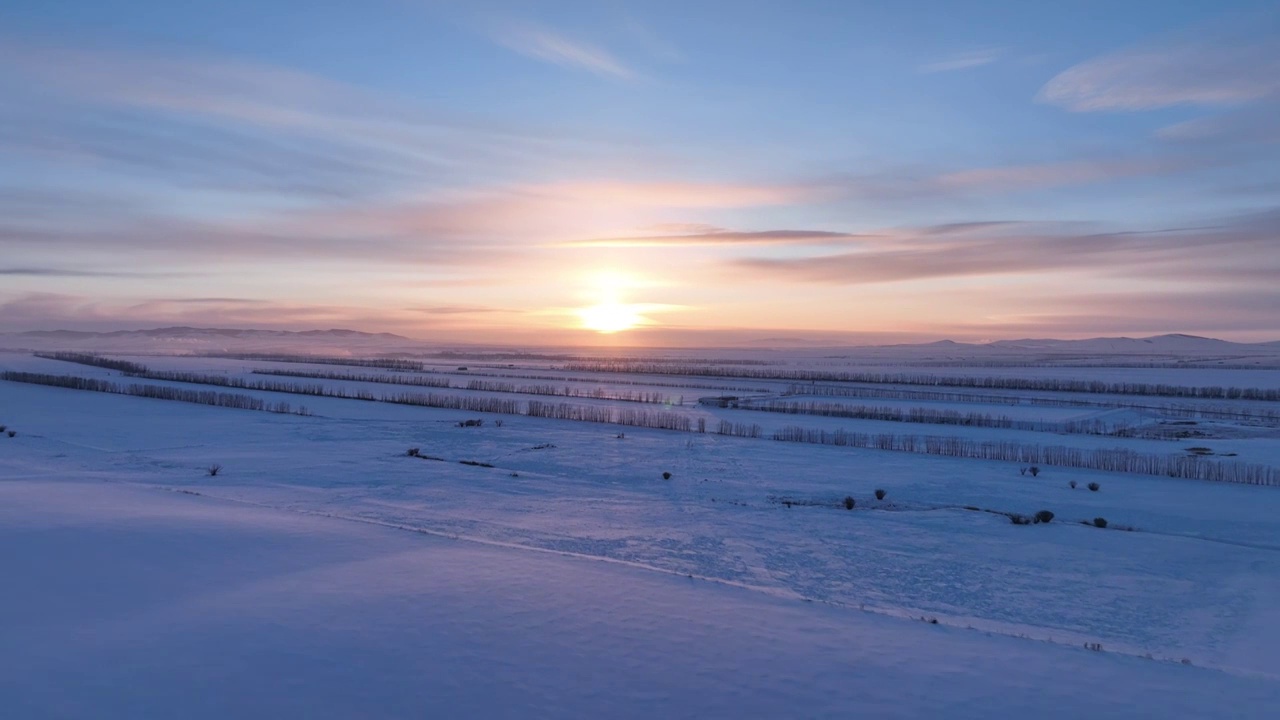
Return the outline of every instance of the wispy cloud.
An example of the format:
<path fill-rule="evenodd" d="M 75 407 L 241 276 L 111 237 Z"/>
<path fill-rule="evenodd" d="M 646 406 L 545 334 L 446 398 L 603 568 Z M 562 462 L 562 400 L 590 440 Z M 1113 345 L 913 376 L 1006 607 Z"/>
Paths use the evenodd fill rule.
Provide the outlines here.
<path fill-rule="evenodd" d="M 62 205 L 56 192 L 0 194 L 0 207 L 8 211 L 0 223 L 0 245 L 49 252 L 80 251 L 98 259 L 120 253 L 178 262 L 199 261 L 203 267 L 267 260 L 322 262 L 349 261 L 397 266 L 496 266 L 518 263 L 539 245 L 595 235 L 605 229 L 632 225 L 635 219 L 676 210 L 734 208 L 785 204 L 809 197 L 807 189 L 799 186 L 602 180 L 504 186 L 425 194 L 419 199 L 388 200 L 357 198 L 351 201 L 219 219 L 198 218 L 169 214 L 143 206 L 101 215 L 92 206 L 82 207 L 80 195 L 69 192 Z M 730 234 L 716 238 L 722 242 L 780 242 L 819 237 L 814 232 L 776 231 L 772 235 Z M 716 235 L 715 229 L 696 228 L 684 235 Z"/>
<path fill-rule="evenodd" d="M 461 174 L 479 173 L 512 180 L 523 173 L 568 164 L 575 159 L 632 156 L 635 145 L 563 132 L 512 119 L 493 120 L 427 107 L 409 98 L 356 86 L 284 67 L 213 56 L 131 50 L 91 50 L 0 41 L 0 80 L 12 93 L 0 114 L 0 153 L 67 165 L 80 165 L 163 178 L 166 185 L 256 193 L 266 192 L 324 200 L 389 193 L 409 187 L 437 186 Z"/>
<path fill-rule="evenodd" d="M 476 306 L 438 305 L 439 306 L 416 307 L 405 308 L 408 310 L 429 315 L 464 315 L 498 313 L 520 313 L 520 310 L 498 308 L 492 307 Z"/>
<path fill-rule="evenodd" d="M 938 328 L 944 332 L 966 334 L 977 333 L 1007 337 L 1011 334 L 1037 334 L 1091 336 L 1110 334 L 1140 336 L 1166 333 L 1219 334 L 1225 331 L 1255 333 L 1265 340 L 1273 339 L 1277 328 L 1274 308 L 1280 301 L 1280 289 L 1189 288 L 1181 291 L 1140 291 L 1079 294 L 1055 293 L 1019 298 L 1009 304 L 1017 309 L 1014 313 L 989 317 L 984 321 Z"/>
<path fill-rule="evenodd" d="M 451 317 L 447 313 L 430 316 L 410 310 L 397 311 L 393 309 L 230 298 L 164 298 L 133 300 L 127 298 L 103 299 L 67 293 L 26 293 L 0 303 L 0 331 L 55 328 L 85 330 L 180 325 L 278 329 L 326 329 L 335 327 L 382 328 L 411 333 L 424 330 L 445 330 L 465 328 L 469 321 L 464 317 Z"/>
<path fill-rule="evenodd" d="M 39 277 L 88 278 L 114 278 L 151 279 L 181 277 L 180 273 L 140 272 L 100 270 L 81 270 L 65 268 L 37 267 L 0 267 L 0 276 Z"/>
<path fill-rule="evenodd" d="M 1003 53 L 1003 48 L 982 48 L 961 53 L 939 60 L 920 65 L 918 69 L 922 73 L 928 74 L 969 69 L 991 64 L 999 59 Z"/>
<path fill-rule="evenodd" d="M 629 36 L 652 57 L 662 62 L 673 63 L 683 62 L 685 58 L 682 52 L 668 40 L 655 32 L 635 17 L 627 17 L 623 22 L 623 26 Z"/>
<path fill-rule="evenodd" d="M 498 27 L 491 33 L 494 41 L 513 51 L 531 58 L 564 67 L 587 71 L 600 76 L 634 80 L 639 75 L 606 49 L 582 41 L 574 40 L 543 26 L 526 22 L 508 22 Z"/>
<path fill-rule="evenodd" d="M 1014 191 L 1089 184 L 1124 178 L 1167 174 L 1198 165 L 1205 161 L 1177 158 L 1141 158 L 1096 159 L 972 169 L 940 175 L 933 180 L 939 187 L 952 190 Z"/>
<path fill-rule="evenodd" d="M 677 247 L 700 246 L 764 245 L 823 245 L 849 242 L 866 236 L 839 232 L 802 230 L 775 230 L 743 232 L 717 229 L 713 231 L 681 234 L 668 234 L 599 238 L 561 243 L 564 247 Z"/>
<path fill-rule="evenodd" d="M 1139 111 L 1182 105 L 1229 105 L 1254 101 L 1280 93 L 1280 24 L 1273 15 L 1248 22 L 1237 20 L 1230 25 L 1194 29 L 1150 43 L 1108 54 L 1076 65 L 1054 77 L 1040 91 L 1037 100 L 1076 111 Z"/>
<path fill-rule="evenodd" d="M 1162 140 L 1179 143 L 1210 143 L 1220 145 L 1257 144 L 1280 143 L 1280 102 L 1274 101 L 1254 104 L 1228 113 L 1185 121 L 1159 129 L 1155 135 Z"/>
<path fill-rule="evenodd" d="M 1234 275 L 1243 281 L 1258 276 L 1249 269 L 1266 268 L 1262 274 L 1280 273 L 1280 259 L 1274 247 L 1274 238 L 1280 230 L 1280 211 L 1236 217 L 1212 225 L 1136 232 L 1085 233 L 1064 231 L 1057 225 L 1013 224 L 1001 232 L 971 232 L 958 235 L 933 233 L 926 229 L 884 233 L 894 240 L 849 252 L 790 258 L 747 258 L 730 261 L 729 265 L 758 279 L 770 278 L 784 282 L 810 282 L 851 285 L 952 277 L 994 276 L 1012 274 L 1048 274 L 1084 268 L 1106 268 L 1098 272 L 1119 276 L 1218 279 Z"/>
<path fill-rule="evenodd" d="M 705 207 L 726 208 L 784 205 L 817 199 L 822 190 L 805 184 L 758 184 L 727 182 L 690 182 L 686 181 L 638 182 L 602 179 L 589 181 L 550 183 L 521 188 L 528 194 L 571 199 L 579 202 L 613 204 L 632 207 L 699 208 Z"/>

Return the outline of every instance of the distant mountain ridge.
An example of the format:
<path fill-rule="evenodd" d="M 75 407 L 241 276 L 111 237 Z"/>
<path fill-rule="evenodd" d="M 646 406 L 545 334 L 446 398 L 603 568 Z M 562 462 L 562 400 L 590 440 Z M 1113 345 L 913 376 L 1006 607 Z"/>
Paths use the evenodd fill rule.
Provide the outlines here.
<path fill-rule="evenodd" d="M 29 331 L 5 334 L 13 336 L 72 339 L 115 338 L 134 336 L 150 338 L 235 337 L 240 338 L 343 338 L 376 339 L 411 342 L 409 338 L 389 333 L 370 333 L 347 329 L 310 330 L 302 331 L 223 328 L 201 328 L 186 326 L 174 326 L 153 329 L 108 331 L 104 332 L 63 330 L 41 331 Z"/>
<path fill-rule="evenodd" d="M 1256 343 L 1242 343 L 1186 334 L 1174 333 L 1140 338 L 1120 337 L 1103 337 L 1080 339 L 1031 338 L 995 341 L 984 343 L 968 343 L 946 340 L 916 344 L 904 344 L 887 347 L 982 352 L 1022 352 L 1045 353 L 1197 355 L 1213 354 L 1272 353 L 1280 351 L 1280 341 Z"/>
<path fill-rule="evenodd" d="M 1254 351 L 1280 347 L 1280 342 L 1258 343 L 1242 343 L 1186 334 L 1175 333 L 1140 338 L 1118 337 L 1101 337 L 1075 340 L 1033 339 L 998 341 L 988 344 L 995 347 L 1035 350 L 1056 350 L 1094 352 L 1154 352 L 1165 353 Z"/>
<path fill-rule="evenodd" d="M 377 353 L 415 348 L 421 345 L 419 341 L 389 333 L 370 333 L 347 329 L 307 330 L 303 331 L 175 326 L 148 329 L 101 331 L 59 330 L 0 333 L 0 349 L 37 350 L 80 350 L 125 353 L 157 353 L 278 352 L 306 352 L 320 354 Z"/>

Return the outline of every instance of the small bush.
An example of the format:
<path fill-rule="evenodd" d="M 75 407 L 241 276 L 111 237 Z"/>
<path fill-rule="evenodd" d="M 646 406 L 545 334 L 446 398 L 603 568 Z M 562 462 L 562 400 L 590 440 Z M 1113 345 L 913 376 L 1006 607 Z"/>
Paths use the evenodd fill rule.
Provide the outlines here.
<path fill-rule="evenodd" d="M 886 491 L 882 489 L 875 489 L 875 496 L 877 500 L 883 500 L 886 495 Z"/>
<path fill-rule="evenodd" d="M 671 479 L 672 475 L 670 472 L 664 472 L 663 471 L 662 476 L 664 480 L 667 480 Z"/>
<path fill-rule="evenodd" d="M 503 425 L 503 420 L 501 419 L 496 419 L 495 418 L 494 423 L 496 427 L 502 427 Z"/>
<path fill-rule="evenodd" d="M 1052 521 L 1055 516 L 1051 511 L 1045 510 L 1040 510 L 1035 515 L 1035 522 L 1040 523 L 1048 523 Z"/>
<path fill-rule="evenodd" d="M 207 468 L 207 472 L 209 476 L 214 477 L 218 475 L 222 469 L 221 465 L 216 463 L 211 465 Z"/>
<path fill-rule="evenodd" d="M 1040 468 L 1037 466 L 1031 466 L 1029 469 L 1030 474 L 1034 477 L 1037 477 L 1040 473 Z"/>
<path fill-rule="evenodd" d="M 1020 468 L 1020 475 L 1021 475 L 1025 476 L 1027 472 L 1028 468 L 1024 467 Z"/>
<path fill-rule="evenodd" d="M 1012 524 L 1019 525 L 1027 525 L 1031 524 L 1031 519 L 1021 514 L 1014 513 L 1009 515 Z"/>
<path fill-rule="evenodd" d="M 8 430 L 7 432 L 7 436 L 11 438 L 15 437 L 16 435 L 16 431 L 14 430 Z"/>
<path fill-rule="evenodd" d="M 848 510 L 852 510 L 855 506 L 855 499 L 851 496 L 846 496 L 843 501 L 844 507 Z"/>
<path fill-rule="evenodd" d="M 0 425 L 0 432 L 4 432 L 7 430 L 7 426 L 3 425 Z"/>
<path fill-rule="evenodd" d="M 1069 482 L 1069 487 L 1072 489 L 1076 489 L 1077 485 L 1076 481 L 1073 480 Z"/>
<path fill-rule="evenodd" d="M 1096 482 L 1090 482 L 1087 487 L 1091 491 L 1096 492 L 1100 490 L 1100 484 Z"/>
<path fill-rule="evenodd" d="M 1106 528 L 1108 524 L 1106 518 L 1098 517 L 1093 519 L 1093 525 L 1098 528 Z"/>
<path fill-rule="evenodd" d="M 412 447 L 407 450 L 406 455 L 412 457 L 418 457 L 420 454 L 420 448 L 416 447 Z"/>

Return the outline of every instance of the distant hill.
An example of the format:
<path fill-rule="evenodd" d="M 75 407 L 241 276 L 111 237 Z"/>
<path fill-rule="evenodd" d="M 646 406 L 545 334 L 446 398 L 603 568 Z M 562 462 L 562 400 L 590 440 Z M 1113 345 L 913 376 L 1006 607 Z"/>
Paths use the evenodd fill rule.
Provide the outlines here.
<path fill-rule="evenodd" d="M 987 347 L 1016 351 L 1063 352 L 1087 354 L 1141 354 L 1186 355 L 1226 354 L 1266 352 L 1280 348 L 1280 342 L 1264 343 L 1238 343 L 1217 339 L 1184 334 L 1166 334 L 1144 338 L 1108 337 L 1073 340 L 1041 339 L 1029 339 L 998 341 L 986 344 Z"/>
<path fill-rule="evenodd" d="M 149 329 L 108 331 L 100 332 L 67 330 L 33 331 L 0 334 L 0 347 L 16 349 L 77 349 L 119 352 L 227 352 L 250 351 L 259 352 L 304 350 L 311 352 L 343 352 L 355 350 L 384 350 L 420 344 L 416 340 L 389 333 L 370 333 L 347 329 L 312 330 L 302 331 L 223 328 L 203 328 L 178 326 Z"/>
<path fill-rule="evenodd" d="M 9 336 L 76 339 L 93 338 L 114 338 L 134 336 L 152 338 L 241 337 L 247 338 L 264 337 L 327 337 L 379 339 L 405 341 L 410 341 L 410 338 L 388 333 L 368 333 L 354 330 L 340 329 L 298 331 L 218 328 L 200 328 L 184 326 L 137 330 L 126 330 L 102 332 L 61 330 L 43 331 L 30 331 L 4 334 Z"/>

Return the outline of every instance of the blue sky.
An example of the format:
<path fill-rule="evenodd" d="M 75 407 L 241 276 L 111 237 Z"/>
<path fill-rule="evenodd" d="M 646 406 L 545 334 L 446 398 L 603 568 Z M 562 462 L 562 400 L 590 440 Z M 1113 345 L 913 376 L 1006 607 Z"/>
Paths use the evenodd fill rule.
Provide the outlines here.
<path fill-rule="evenodd" d="M 0 231 L 0 331 L 188 324 L 299 328 L 350 326 L 445 340 L 697 344 L 787 335 L 834 342 L 1194 332 L 1251 341 L 1280 338 L 1280 14 L 1274 3 L 640 2 L 11 2 L 0 10 Z"/>

